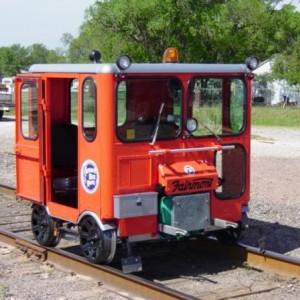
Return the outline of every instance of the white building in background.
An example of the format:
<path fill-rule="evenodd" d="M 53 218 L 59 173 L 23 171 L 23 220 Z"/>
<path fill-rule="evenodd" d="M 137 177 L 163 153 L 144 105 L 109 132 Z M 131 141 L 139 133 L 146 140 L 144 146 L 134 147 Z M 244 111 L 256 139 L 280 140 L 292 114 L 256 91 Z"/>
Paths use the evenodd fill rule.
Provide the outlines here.
<path fill-rule="evenodd" d="M 286 80 L 274 80 L 269 82 L 265 85 L 256 81 L 253 82 L 253 99 L 254 103 L 268 105 L 276 105 L 283 104 L 281 105 L 292 104 L 299 105 L 300 99 L 300 87 L 295 86 L 291 86 L 287 84 Z M 253 72 L 257 75 L 267 75 L 272 73 L 272 67 L 273 59 L 268 59 L 260 64 L 260 66 Z"/>

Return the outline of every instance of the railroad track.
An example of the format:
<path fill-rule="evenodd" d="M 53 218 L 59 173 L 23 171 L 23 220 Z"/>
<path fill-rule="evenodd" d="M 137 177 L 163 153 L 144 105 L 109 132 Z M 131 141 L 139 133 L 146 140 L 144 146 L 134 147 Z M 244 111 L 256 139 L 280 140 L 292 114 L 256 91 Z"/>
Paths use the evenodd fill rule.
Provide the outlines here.
<path fill-rule="evenodd" d="M 25 222 L 31 220 L 28 212 L 29 206 L 27 205 L 24 210 L 18 209 L 18 216 L 19 220 L 11 222 L 12 228 L 0 230 L 0 240 L 19 249 L 28 256 L 42 261 L 46 260 L 61 266 L 68 267 L 72 266 L 72 270 L 81 274 L 90 276 L 110 286 L 120 288 L 130 293 L 146 299 L 200 299 L 228 299 L 234 297 L 242 296 L 248 293 L 247 291 L 229 292 L 224 297 L 224 292 L 220 295 L 213 297 L 205 292 L 199 292 L 195 297 L 174 289 L 179 281 L 183 280 L 192 281 L 194 285 L 196 281 L 207 280 L 196 276 L 177 275 L 178 273 L 167 270 L 161 270 L 161 274 L 156 270 L 152 275 L 150 267 L 142 276 L 126 275 L 120 271 L 118 264 L 113 264 L 112 267 L 93 265 L 86 262 L 86 260 L 77 255 L 58 248 L 47 248 L 39 246 L 33 241 L 24 235 L 24 226 L 26 232 L 30 230 L 30 224 Z M 247 268 L 257 269 L 274 273 L 295 278 L 300 278 L 300 259 L 294 258 L 279 254 L 267 251 L 261 251 L 256 248 L 241 244 L 233 246 L 220 245 L 216 240 L 203 239 L 193 240 L 181 245 L 185 247 L 189 244 L 192 249 L 205 249 L 205 251 L 217 255 L 222 254 L 222 260 L 230 259 L 240 265 L 242 264 Z M 152 256 L 148 260 L 152 261 L 156 259 L 155 255 L 159 257 L 169 254 L 162 253 L 164 247 L 157 243 L 158 253 L 155 248 L 151 248 L 151 255 L 147 249 L 152 246 L 145 244 L 140 247 L 145 249 L 146 257 L 147 262 L 147 255 Z M 0 193 L 7 195 L 11 198 L 15 198 L 14 188 L 0 184 Z M 252 289 L 251 293 L 263 292 L 274 287 L 267 285 L 258 290 Z M 0 226 L 3 228 L 5 221 L 5 216 L 0 216 Z M 16 227 L 20 222 L 24 217 L 24 223 Z M 168 245 L 173 247 L 172 243 Z"/>
<path fill-rule="evenodd" d="M 84 259 L 74 254 L 55 248 L 48 248 L 37 245 L 30 240 L 23 238 L 4 229 L 0 229 L 0 240 L 5 243 L 13 246 L 19 249 L 28 256 L 31 256 L 35 259 L 42 261 L 48 260 L 50 262 L 66 268 L 71 268 L 73 272 L 77 272 L 83 275 L 89 276 L 104 283 L 106 285 L 119 290 L 124 290 L 128 293 L 146 299 L 192 299 L 196 299 L 195 297 L 182 293 L 143 279 L 133 275 L 124 274 L 119 270 L 106 266 L 94 265 L 89 263 Z"/>
<path fill-rule="evenodd" d="M 16 190 L 15 187 L 12 186 L 7 184 L 1 183 L 0 184 L 0 194 L 1 192 L 6 194 L 7 195 L 15 197 Z"/>

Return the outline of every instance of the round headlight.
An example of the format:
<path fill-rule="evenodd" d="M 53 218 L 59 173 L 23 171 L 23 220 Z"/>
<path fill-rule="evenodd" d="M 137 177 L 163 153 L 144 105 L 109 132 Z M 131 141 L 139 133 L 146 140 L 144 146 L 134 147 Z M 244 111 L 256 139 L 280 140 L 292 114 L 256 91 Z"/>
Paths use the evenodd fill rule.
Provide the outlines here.
<path fill-rule="evenodd" d="M 129 56 L 125 55 L 121 55 L 119 56 L 118 57 L 116 63 L 119 69 L 124 70 L 125 70 L 130 67 L 131 63 L 131 58 Z"/>
<path fill-rule="evenodd" d="M 250 56 L 252 57 L 248 57 L 246 61 L 246 63 L 247 67 L 251 70 L 255 70 L 258 67 L 259 63 L 258 59 L 254 56 Z"/>
<path fill-rule="evenodd" d="M 186 129 L 187 127 L 188 132 L 190 132 L 190 133 L 195 131 L 197 128 L 198 127 L 198 123 L 196 119 L 192 118 L 190 119 L 188 119 L 186 125 Z"/>

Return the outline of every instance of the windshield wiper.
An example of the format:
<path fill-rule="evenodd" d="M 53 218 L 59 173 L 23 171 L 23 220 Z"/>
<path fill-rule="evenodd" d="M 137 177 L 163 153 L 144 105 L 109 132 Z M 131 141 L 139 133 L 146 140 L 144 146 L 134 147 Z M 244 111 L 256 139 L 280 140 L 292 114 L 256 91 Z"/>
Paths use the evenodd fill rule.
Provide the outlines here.
<path fill-rule="evenodd" d="M 160 107 L 157 119 L 155 126 L 152 140 L 150 144 L 150 145 L 154 145 L 156 141 L 157 136 L 160 123 L 161 116 L 164 106 L 164 102 L 162 102 Z"/>
<path fill-rule="evenodd" d="M 206 124 L 202 123 L 201 124 L 201 125 L 216 137 L 218 142 L 220 142 L 222 140 L 220 136 L 216 134 L 213 130 L 209 128 Z"/>

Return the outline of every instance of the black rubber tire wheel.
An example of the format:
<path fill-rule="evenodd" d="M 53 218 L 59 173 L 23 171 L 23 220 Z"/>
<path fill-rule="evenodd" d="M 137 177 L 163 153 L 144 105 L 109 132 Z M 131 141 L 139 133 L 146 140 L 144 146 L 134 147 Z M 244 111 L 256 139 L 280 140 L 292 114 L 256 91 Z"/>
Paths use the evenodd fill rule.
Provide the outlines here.
<path fill-rule="evenodd" d="M 31 221 L 32 231 L 35 238 L 37 242 L 41 245 L 45 246 L 54 247 L 58 245 L 61 239 L 61 231 L 57 236 L 53 234 L 55 229 L 54 222 L 53 218 L 49 216 L 46 210 L 43 206 L 34 205 L 32 209 Z"/>
<path fill-rule="evenodd" d="M 81 250 L 83 255 L 89 262 L 97 264 L 109 264 L 113 259 L 115 254 L 116 248 L 116 230 L 108 230 L 102 231 L 94 218 L 90 216 L 83 218 L 80 224 L 79 229 L 80 240 Z"/>
<path fill-rule="evenodd" d="M 0 113 L 0 120 L 1 120 L 4 114 L 4 111 L 1 110 Z"/>

